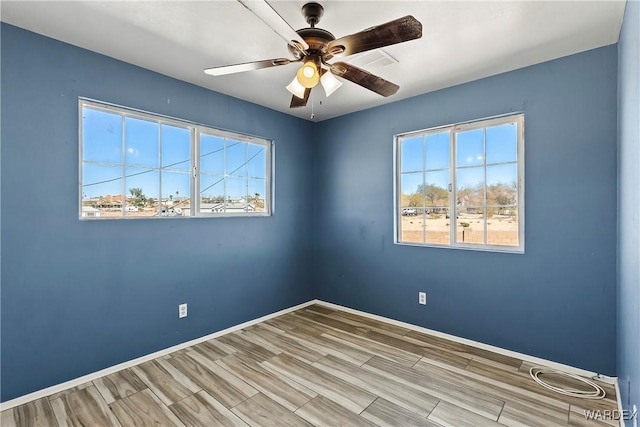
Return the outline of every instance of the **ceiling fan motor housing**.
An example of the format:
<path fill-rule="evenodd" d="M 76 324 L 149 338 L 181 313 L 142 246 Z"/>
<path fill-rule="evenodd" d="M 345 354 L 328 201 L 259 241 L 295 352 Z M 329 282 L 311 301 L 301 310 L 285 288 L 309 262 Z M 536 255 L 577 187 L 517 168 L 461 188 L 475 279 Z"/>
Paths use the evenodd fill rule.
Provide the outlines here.
<path fill-rule="evenodd" d="M 293 46 L 289 45 L 289 51 L 296 59 L 300 60 L 308 56 L 316 56 L 322 59 L 323 62 L 329 60 L 337 52 L 328 52 L 328 45 L 331 41 L 335 40 L 335 36 L 330 31 L 315 27 L 319 22 L 324 12 L 323 6 L 314 2 L 305 4 L 302 8 L 302 13 L 310 27 L 297 30 L 296 33 L 305 40 L 309 47 L 305 54 L 301 49 L 297 49 Z"/>
<path fill-rule="evenodd" d="M 312 27 L 319 23 L 321 17 L 323 16 L 324 10 L 323 6 L 315 2 L 311 2 L 306 4 L 302 7 L 302 13 L 305 18 L 307 23 Z"/>
<path fill-rule="evenodd" d="M 326 53 L 328 43 L 335 40 L 335 36 L 330 32 L 320 28 L 304 28 L 296 31 L 305 41 L 309 45 L 309 49 L 306 51 L 310 54 L 316 54 L 322 56 Z M 289 45 L 289 51 L 298 59 L 302 58 L 303 54 Z"/>

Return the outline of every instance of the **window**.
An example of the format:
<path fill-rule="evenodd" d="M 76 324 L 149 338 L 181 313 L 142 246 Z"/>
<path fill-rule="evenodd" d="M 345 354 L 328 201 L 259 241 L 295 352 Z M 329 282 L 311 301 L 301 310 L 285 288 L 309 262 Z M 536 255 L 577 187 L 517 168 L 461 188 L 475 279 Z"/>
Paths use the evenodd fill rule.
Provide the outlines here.
<path fill-rule="evenodd" d="M 188 122 L 81 99 L 80 104 L 80 219 L 108 218 L 242 216 L 271 215 L 271 141 L 197 125 Z"/>
<path fill-rule="evenodd" d="M 398 135 L 395 139 L 396 159 L 396 243 L 430 246 L 440 246 L 512 252 L 524 252 L 524 115 L 518 114 Z"/>

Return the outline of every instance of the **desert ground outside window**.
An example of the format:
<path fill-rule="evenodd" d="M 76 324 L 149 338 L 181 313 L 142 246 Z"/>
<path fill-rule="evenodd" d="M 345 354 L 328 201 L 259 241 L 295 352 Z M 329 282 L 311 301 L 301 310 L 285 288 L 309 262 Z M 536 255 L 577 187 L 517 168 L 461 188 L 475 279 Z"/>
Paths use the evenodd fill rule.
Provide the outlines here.
<path fill-rule="evenodd" d="M 504 116 L 395 135 L 395 217 L 396 243 L 402 244 L 523 253 L 524 249 L 524 114 L 513 114 Z"/>
<path fill-rule="evenodd" d="M 79 182 L 80 200 L 79 219 L 216 217 L 225 216 L 271 216 L 272 174 L 272 141 L 204 126 L 181 120 L 84 99 L 79 99 L 79 141 L 80 159 Z"/>

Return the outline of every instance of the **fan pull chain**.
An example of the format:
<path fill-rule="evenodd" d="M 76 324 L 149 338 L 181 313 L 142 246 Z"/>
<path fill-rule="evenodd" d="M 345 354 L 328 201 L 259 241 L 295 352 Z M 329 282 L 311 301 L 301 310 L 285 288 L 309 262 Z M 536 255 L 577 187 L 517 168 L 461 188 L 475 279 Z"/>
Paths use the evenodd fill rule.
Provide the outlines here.
<path fill-rule="evenodd" d="M 315 117 L 314 110 L 314 95 L 312 90 L 311 92 L 311 114 L 310 118 L 312 121 Z"/>

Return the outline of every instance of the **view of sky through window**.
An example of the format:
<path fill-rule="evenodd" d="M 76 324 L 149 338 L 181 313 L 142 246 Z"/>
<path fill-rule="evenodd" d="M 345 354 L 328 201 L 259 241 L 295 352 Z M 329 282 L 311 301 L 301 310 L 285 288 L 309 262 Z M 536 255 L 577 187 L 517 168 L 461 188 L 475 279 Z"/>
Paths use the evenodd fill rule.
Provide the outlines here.
<path fill-rule="evenodd" d="M 183 126 L 165 123 L 161 121 L 136 117 L 87 106 L 82 106 L 82 216 L 118 217 L 153 216 L 183 216 L 190 212 L 195 184 L 192 178 L 194 164 L 192 140 L 194 128 L 188 125 Z M 219 136 L 198 131 L 199 140 L 198 175 L 200 213 L 264 212 L 268 187 L 267 146 Z"/>

